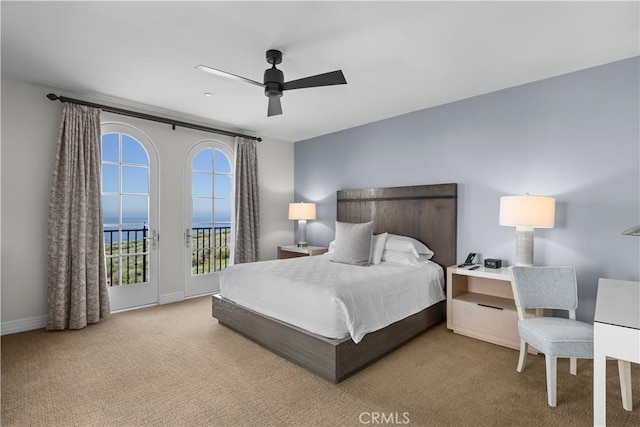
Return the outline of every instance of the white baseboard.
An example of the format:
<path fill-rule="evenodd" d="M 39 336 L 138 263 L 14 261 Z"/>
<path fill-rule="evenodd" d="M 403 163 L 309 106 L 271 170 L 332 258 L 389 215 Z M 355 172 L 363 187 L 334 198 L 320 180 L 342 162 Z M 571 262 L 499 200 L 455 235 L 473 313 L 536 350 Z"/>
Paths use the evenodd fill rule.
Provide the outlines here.
<path fill-rule="evenodd" d="M 181 301 L 185 299 L 185 297 L 184 292 L 174 292 L 176 293 L 172 293 L 160 295 L 159 302 L 159 304 L 166 304 Z"/>
<path fill-rule="evenodd" d="M 35 317 L 4 322 L 0 324 L 1 333 L 0 334 L 4 335 L 22 332 L 37 329 L 46 328 L 47 324 L 47 315 Z"/>
<path fill-rule="evenodd" d="M 37 329 L 46 328 L 47 324 L 47 315 L 35 317 L 4 322 L 3 321 L 0 325 L 1 330 L 0 335 L 5 335 L 27 331 Z M 184 292 L 177 292 L 161 295 L 159 299 L 159 304 L 166 304 L 181 301 L 185 299 Z M 142 307 L 134 307 L 138 309 Z M 123 312 L 127 310 L 119 310 Z"/>

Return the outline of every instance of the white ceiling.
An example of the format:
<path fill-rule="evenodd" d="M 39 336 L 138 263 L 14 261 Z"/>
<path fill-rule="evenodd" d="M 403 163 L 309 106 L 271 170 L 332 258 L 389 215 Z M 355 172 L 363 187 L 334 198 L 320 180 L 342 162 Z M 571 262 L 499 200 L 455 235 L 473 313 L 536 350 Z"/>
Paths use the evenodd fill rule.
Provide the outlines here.
<path fill-rule="evenodd" d="M 297 141 L 501 89 L 639 55 L 639 2 L 241 2 L 1 2 L 2 77 L 59 89 L 63 95 L 78 94 L 82 96 L 180 119 L 187 119 L 250 134 Z M 283 51 L 283 63 L 279 65 L 287 81 L 342 68 L 348 85 L 286 91 L 282 97 L 282 116 L 266 117 L 267 99 L 259 87 L 193 70 L 200 63 L 259 81 L 267 67 L 264 51 L 274 48 Z"/>

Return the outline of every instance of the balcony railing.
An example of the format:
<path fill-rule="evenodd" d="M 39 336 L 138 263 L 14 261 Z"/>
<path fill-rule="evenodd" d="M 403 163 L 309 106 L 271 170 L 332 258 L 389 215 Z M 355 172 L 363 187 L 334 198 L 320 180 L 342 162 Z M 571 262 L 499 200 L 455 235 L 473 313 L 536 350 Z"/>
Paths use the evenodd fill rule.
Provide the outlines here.
<path fill-rule="evenodd" d="M 209 273 L 213 271 L 220 271 L 229 266 L 230 252 L 229 248 L 230 244 L 231 231 L 231 227 L 192 227 L 192 274 L 197 275 Z"/>
<path fill-rule="evenodd" d="M 147 240 L 148 232 L 148 228 L 146 225 L 141 228 L 134 229 L 108 230 L 104 230 L 105 246 L 105 252 L 107 264 L 107 281 L 109 286 L 113 286 L 148 282 L 148 244 Z M 122 269 L 122 283 L 119 283 L 120 278 L 119 269 Z"/>
<path fill-rule="evenodd" d="M 149 273 L 148 258 L 148 228 L 145 224 L 142 228 L 126 229 L 104 230 L 107 280 L 109 286 L 114 286 L 148 282 Z M 192 275 L 200 275 L 223 270 L 229 266 L 230 258 L 230 248 L 231 227 L 192 227 Z M 120 283 L 120 268 L 122 271 Z"/>

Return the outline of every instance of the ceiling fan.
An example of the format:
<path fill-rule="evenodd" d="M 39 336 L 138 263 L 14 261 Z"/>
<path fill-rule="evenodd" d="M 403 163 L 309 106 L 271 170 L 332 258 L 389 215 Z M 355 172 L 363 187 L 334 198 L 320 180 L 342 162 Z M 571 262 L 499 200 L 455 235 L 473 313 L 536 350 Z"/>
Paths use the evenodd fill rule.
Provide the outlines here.
<path fill-rule="evenodd" d="M 266 61 L 273 66 L 264 72 L 263 83 L 203 65 L 199 65 L 194 68 L 216 75 L 238 80 L 264 87 L 265 95 L 269 98 L 268 109 L 268 116 L 281 115 L 282 111 L 280 99 L 283 95 L 283 91 L 304 88 L 346 84 L 346 80 L 341 70 L 316 75 L 287 82 L 284 82 L 284 76 L 282 71 L 275 67 L 282 62 L 282 52 L 272 49 L 266 51 Z"/>

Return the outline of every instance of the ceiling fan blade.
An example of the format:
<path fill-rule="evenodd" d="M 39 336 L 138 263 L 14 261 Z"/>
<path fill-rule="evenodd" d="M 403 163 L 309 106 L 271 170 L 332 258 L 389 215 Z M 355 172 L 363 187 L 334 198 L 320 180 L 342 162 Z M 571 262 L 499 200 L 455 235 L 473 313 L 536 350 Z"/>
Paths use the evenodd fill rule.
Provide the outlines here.
<path fill-rule="evenodd" d="M 195 69 L 219 76 L 220 76 L 250 83 L 264 88 L 264 84 L 253 80 L 249 79 L 230 73 L 200 64 L 200 65 L 196 66 Z"/>
<path fill-rule="evenodd" d="M 272 96 L 270 98 L 269 96 L 268 113 L 268 117 L 282 114 L 282 111 L 280 97 Z"/>
<path fill-rule="evenodd" d="M 341 70 L 335 71 L 317 75 L 299 79 L 284 83 L 283 90 L 288 90 L 304 88 L 324 86 L 346 84 L 346 80 Z"/>

